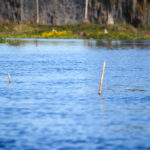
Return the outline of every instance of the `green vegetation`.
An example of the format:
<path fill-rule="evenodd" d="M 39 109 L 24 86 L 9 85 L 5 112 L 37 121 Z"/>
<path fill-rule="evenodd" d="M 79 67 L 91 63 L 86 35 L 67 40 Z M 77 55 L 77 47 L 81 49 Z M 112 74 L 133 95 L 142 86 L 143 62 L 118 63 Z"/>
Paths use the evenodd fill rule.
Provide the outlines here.
<path fill-rule="evenodd" d="M 130 40 L 149 39 L 150 39 L 150 26 L 148 25 L 145 26 L 141 28 L 136 28 L 131 25 L 125 25 L 127 24 L 120 25 L 116 24 L 116 25 L 96 24 L 88 24 L 68 25 L 63 25 L 59 26 L 51 25 L 46 25 L 26 24 L 27 23 L 21 24 L 7 23 L 3 23 L 1 24 L 0 25 L 0 38 L 58 38 L 87 39 L 106 39 L 113 40 L 111 39 L 122 40 L 128 39 Z M 4 41 L 5 40 L 0 40 L 0 41 Z M 6 39 L 6 43 L 8 42 Z"/>
<path fill-rule="evenodd" d="M 26 41 L 20 40 L 9 40 L 2 38 L 0 38 L 0 43 L 2 43 L 15 44 L 24 43 Z"/>

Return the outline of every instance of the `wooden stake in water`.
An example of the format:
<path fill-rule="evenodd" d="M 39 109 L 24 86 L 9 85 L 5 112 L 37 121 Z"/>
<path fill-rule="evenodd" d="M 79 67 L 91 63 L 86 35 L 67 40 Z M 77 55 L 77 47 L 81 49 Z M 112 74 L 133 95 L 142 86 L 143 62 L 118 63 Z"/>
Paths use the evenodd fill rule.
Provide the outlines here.
<path fill-rule="evenodd" d="M 9 83 L 11 83 L 11 78 L 9 72 L 8 75 Z"/>
<path fill-rule="evenodd" d="M 105 63 L 106 65 L 105 61 L 104 61 L 102 73 L 101 78 L 100 86 L 99 91 L 99 95 L 101 95 L 102 86 L 104 74 L 105 68 Z"/>

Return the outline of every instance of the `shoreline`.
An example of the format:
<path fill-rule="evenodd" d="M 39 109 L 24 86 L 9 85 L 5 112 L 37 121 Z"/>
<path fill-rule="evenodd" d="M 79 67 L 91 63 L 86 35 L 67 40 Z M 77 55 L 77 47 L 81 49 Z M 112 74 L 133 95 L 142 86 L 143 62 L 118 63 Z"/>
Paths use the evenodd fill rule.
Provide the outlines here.
<path fill-rule="evenodd" d="M 144 27 L 140 28 L 136 28 L 131 25 L 127 24 L 117 24 L 113 25 L 101 24 L 87 24 L 67 25 L 62 25 L 58 26 L 52 25 L 29 24 L 25 24 L 6 23 L 2 23 L 0 26 L 0 39 L 5 39 L 4 42 L 7 41 L 6 38 L 27 38 L 29 39 L 34 38 L 39 39 L 37 38 L 44 39 L 87 39 L 108 40 L 149 40 L 150 38 L 150 25 L 145 25 Z M 0 40 L 2 44 L 2 42 L 4 40 Z"/>

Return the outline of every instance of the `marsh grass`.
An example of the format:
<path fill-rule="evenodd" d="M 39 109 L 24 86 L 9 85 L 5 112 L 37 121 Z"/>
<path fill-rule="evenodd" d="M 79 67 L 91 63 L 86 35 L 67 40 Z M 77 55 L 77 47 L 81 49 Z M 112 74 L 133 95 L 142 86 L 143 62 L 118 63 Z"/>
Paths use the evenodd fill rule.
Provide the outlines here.
<path fill-rule="evenodd" d="M 4 43 L 13 44 L 17 44 L 24 43 L 26 41 L 20 40 L 9 40 L 1 38 L 0 39 L 0 43 Z"/>
<path fill-rule="evenodd" d="M 150 26 L 148 25 L 147 25 L 142 28 L 136 28 L 131 25 L 125 24 L 120 25 L 116 24 L 117 25 L 97 24 L 87 24 L 67 25 L 63 25 L 59 26 L 53 25 L 46 25 L 26 24 L 28 23 L 21 24 L 7 23 L 3 23 L 1 24 L 0 25 L 0 38 L 54 38 L 83 39 L 106 39 L 113 40 L 111 39 L 122 40 L 133 40 L 146 39 L 150 39 Z M 56 35 L 51 34 L 51 36 L 43 36 L 43 33 L 52 33 L 53 29 L 54 30 L 58 31 L 57 35 L 55 34 Z M 104 33 L 104 29 L 107 29 L 108 33 L 106 34 Z M 65 30 L 66 34 L 60 34 L 64 32 Z M 85 34 L 82 35 L 83 31 Z"/>

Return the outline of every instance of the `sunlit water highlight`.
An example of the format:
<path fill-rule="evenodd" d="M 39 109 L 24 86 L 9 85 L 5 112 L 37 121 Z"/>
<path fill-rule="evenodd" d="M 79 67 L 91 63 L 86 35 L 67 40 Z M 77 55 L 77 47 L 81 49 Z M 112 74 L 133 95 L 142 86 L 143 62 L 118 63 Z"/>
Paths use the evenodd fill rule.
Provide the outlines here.
<path fill-rule="evenodd" d="M 106 150 L 150 150 L 150 41 L 107 41 L 85 40 L 30 40 L 26 43 L 17 45 L 0 44 L 0 150 L 97 150 L 101 149 Z M 102 66 L 105 60 L 106 64 L 102 92 L 102 97 L 98 95 Z M 7 73 L 9 72 L 13 83 L 9 84 Z"/>

